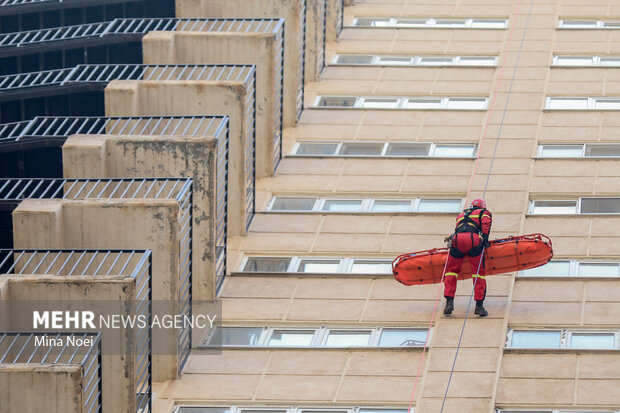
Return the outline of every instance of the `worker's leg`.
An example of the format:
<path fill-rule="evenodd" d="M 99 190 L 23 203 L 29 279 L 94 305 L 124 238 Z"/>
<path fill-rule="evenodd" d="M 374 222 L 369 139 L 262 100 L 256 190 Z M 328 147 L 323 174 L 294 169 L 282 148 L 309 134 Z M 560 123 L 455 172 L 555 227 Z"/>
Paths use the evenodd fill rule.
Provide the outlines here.
<path fill-rule="evenodd" d="M 454 252 L 452 247 L 450 253 L 448 254 L 445 277 L 444 278 L 444 297 L 449 298 L 453 298 L 455 294 L 456 290 L 458 274 L 460 271 L 464 256 L 457 257 L 452 254 L 459 255 L 459 251 Z"/>
<path fill-rule="evenodd" d="M 473 272 L 474 294 L 474 298 L 476 301 L 476 305 L 474 313 L 483 317 L 488 316 L 488 311 L 484 308 L 483 303 L 486 296 L 486 281 L 485 274 L 486 274 L 483 254 L 480 254 L 468 257 Z"/>

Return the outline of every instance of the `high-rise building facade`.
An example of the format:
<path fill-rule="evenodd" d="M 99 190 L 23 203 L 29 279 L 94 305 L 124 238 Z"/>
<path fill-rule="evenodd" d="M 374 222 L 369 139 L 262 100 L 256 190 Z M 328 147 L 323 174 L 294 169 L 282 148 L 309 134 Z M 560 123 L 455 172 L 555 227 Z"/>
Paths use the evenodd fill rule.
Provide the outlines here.
<path fill-rule="evenodd" d="M 145 15 L 115 14 L 94 43 L 92 36 L 68 31 L 98 61 L 75 61 L 71 42 L 29 40 L 30 53 L 14 48 L 2 55 L 15 68 L 0 77 L 0 151 L 8 153 L 2 178 L 38 177 L 58 180 L 0 180 L 0 204 L 13 213 L 3 223 L 13 259 L 0 265 L 0 295 L 6 301 L 43 296 L 35 274 L 49 277 L 56 262 L 93 261 L 91 250 L 125 248 L 101 260 L 129 260 L 123 271 L 60 266 L 55 275 L 91 277 L 67 296 L 103 297 L 112 274 L 129 285 L 122 298 L 140 300 L 140 276 L 149 268 L 153 297 L 189 302 L 216 298 L 222 305 L 222 323 L 208 333 L 180 331 L 151 338 L 176 344 L 179 357 L 154 357 L 145 379 L 129 367 L 113 362 L 94 363 L 95 350 L 65 369 L 89 383 L 102 381 L 98 391 L 58 374 L 53 380 L 70 395 L 102 393 L 99 402 L 59 396 L 56 404 L 69 411 L 152 411 L 158 413 L 437 413 L 620 413 L 620 263 L 616 225 L 620 219 L 620 2 L 603 0 L 176 0 L 175 14 L 139 25 Z M 486 317 L 475 316 L 471 281 L 459 281 L 453 315 L 443 315 L 443 285 L 403 286 L 392 277 L 391 261 L 401 253 L 444 247 L 443 238 L 453 232 L 457 214 L 475 198 L 484 198 L 493 216 L 491 239 L 541 232 L 553 241 L 554 259 L 544 267 L 487 277 Z M 14 364 L 24 363 L 9 343 L 26 344 L 5 333 L 0 340 L 0 373 L 23 384 Z M 114 62 L 113 45 L 138 39 L 142 62 Z M 71 68 L 48 70 L 49 53 L 60 50 Z M 0 406 L 22 406 L 7 386 L 0 386 Z M 18 67 L 36 64 L 39 75 L 24 75 Z M 63 298 L 62 287 L 56 286 L 48 294 Z M 54 166 L 40 164 L 44 157 L 53 156 Z M 109 41 L 105 54 L 95 47 Z"/>

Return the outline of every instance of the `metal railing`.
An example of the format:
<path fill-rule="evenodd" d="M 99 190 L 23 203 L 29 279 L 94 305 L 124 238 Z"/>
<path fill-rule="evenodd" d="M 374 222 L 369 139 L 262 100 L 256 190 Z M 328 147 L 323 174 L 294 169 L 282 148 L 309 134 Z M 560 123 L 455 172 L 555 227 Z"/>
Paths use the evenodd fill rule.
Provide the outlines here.
<path fill-rule="evenodd" d="M 281 160 L 282 156 L 283 113 L 284 103 L 284 58 L 285 54 L 284 33 L 284 23 L 282 23 L 282 28 L 277 33 L 275 42 L 277 46 L 276 52 L 278 57 L 274 73 L 274 84 L 277 88 L 275 97 L 276 103 L 276 109 L 274 123 L 273 152 L 274 156 L 274 172 L 275 172 Z"/>
<path fill-rule="evenodd" d="M 95 277 L 122 276 L 134 279 L 136 284 L 136 314 L 146 320 L 151 320 L 152 282 L 152 255 L 150 250 L 63 250 L 59 249 L 47 250 L 26 249 L 16 250 L 0 249 L 0 274 L 9 275 L 49 275 L 75 277 Z M 136 363 L 135 380 L 137 412 L 143 413 L 150 412 L 151 406 L 152 362 L 152 339 L 151 328 L 135 329 L 136 345 L 135 349 Z"/>
<path fill-rule="evenodd" d="M 185 178 L 146 178 L 124 179 L 26 179 L 0 179 L 0 206 L 10 210 L 14 208 L 24 199 L 45 199 L 52 198 L 77 200 L 84 199 L 173 199 L 179 202 L 180 253 L 179 262 L 179 300 L 181 308 L 181 315 L 191 315 L 192 263 L 192 224 L 193 220 L 192 195 L 192 180 Z M 181 369 L 189 355 L 191 339 L 191 330 L 189 325 L 182 329 L 179 335 L 179 344 L 181 363 Z"/>
<path fill-rule="evenodd" d="M 60 147 L 69 136 L 76 135 L 160 136 L 217 136 L 222 121 L 228 117 L 224 116 L 165 116 L 143 117 L 74 117 L 68 116 L 50 117 L 40 116 L 28 121 L 0 124 L 0 152 L 53 146 Z"/>
<path fill-rule="evenodd" d="M 0 16 L 7 15 L 12 15 L 33 12 L 39 12 L 51 10 L 58 10 L 78 7 L 83 6 L 90 6 L 111 4 L 118 3 L 129 3 L 143 1 L 141 0 L 0 0 Z"/>
<path fill-rule="evenodd" d="M 247 94 L 245 102 L 246 111 L 245 116 L 246 122 L 244 126 L 245 135 L 244 146 L 244 163 L 245 183 L 244 181 L 245 195 L 246 229 L 248 229 L 254 216 L 255 206 L 256 156 L 256 77 L 254 72 L 253 76 L 249 78 L 246 84 L 248 84 Z"/>
<path fill-rule="evenodd" d="M 298 51 L 298 75 L 299 81 L 297 89 L 297 98 L 296 102 L 297 114 L 297 120 L 299 119 L 303 110 L 304 103 L 305 71 L 306 42 L 307 12 L 307 0 L 304 0 L 300 9 L 300 13 L 299 17 L 301 22 L 300 32 L 301 46 Z"/>
<path fill-rule="evenodd" d="M 102 371 L 101 348 L 101 333 L 34 333 L 0 332 L 0 364 L 13 364 L 24 363 L 44 365 L 67 364 L 76 364 L 81 366 L 83 371 L 83 412 L 93 413 L 102 411 Z M 70 346 L 68 338 L 77 339 L 91 339 L 93 344 L 87 351 L 80 351 L 80 347 Z M 55 343 L 59 340 L 64 344 L 48 346 L 37 345 L 35 340 L 48 340 Z M 25 392 L 29 389 L 21 389 Z"/>
<path fill-rule="evenodd" d="M 139 41 L 143 36 L 152 31 L 221 32 L 256 32 L 263 33 L 276 32 L 281 24 L 280 19 L 211 19 L 169 18 L 118 18 L 110 21 L 49 28 L 0 34 L 0 57 L 23 55 L 42 51 L 64 49 L 72 47 L 84 47 L 122 42 Z"/>
<path fill-rule="evenodd" d="M 102 90 L 111 80 L 173 81 L 202 81 L 207 80 L 220 81 L 224 80 L 233 81 L 246 81 L 255 74 L 255 67 L 251 65 L 175 65 L 109 64 L 93 65 L 85 64 L 69 68 L 0 76 L 0 101 L 14 100 L 33 95 L 63 94 L 62 88 L 69 88 L 83 90 Z"/>
<path fill-rule="evenodd" d="M 216 138 L 216 213 L 215 217 L 217 231 L 215 236 L 216 254 L 215 259 L 217 284 L 220 285 L 226 274 L 228 187 L 228 175 L 229 129 L 227 116 L 160 116 L 156 117 L 37 117 L 29 121 L 5 124 L 0 124 L 0 153 L 18 150 L 62 145 L 70 135 L 143 136 L 212 136 Z"/>

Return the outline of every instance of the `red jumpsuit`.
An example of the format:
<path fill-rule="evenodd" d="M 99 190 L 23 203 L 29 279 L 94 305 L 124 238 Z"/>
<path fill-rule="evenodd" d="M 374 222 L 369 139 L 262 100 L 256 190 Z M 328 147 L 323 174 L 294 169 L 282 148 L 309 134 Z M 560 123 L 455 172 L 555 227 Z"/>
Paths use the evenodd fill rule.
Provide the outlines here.
<path fill-rule="evenodd" d="M 457 280 L 465 255 L 467 257 L 474 273 L 475 290 L 474 297 L 475 301 L 481 301 L 485 299 L 486 293 L 486 284 L 484 262 L 482 259 L 482 243 L 483 237 L 488 238 L 492 223 L 492 215 L 488 210 L 478 207 L 474 207 L 464 210 L 458 217 L 456 223 L 456 228 L 446 266 L 444 296 L 453 298 L 456 292 Z M 478 275 L 474 272 L 479 268 Z"/>

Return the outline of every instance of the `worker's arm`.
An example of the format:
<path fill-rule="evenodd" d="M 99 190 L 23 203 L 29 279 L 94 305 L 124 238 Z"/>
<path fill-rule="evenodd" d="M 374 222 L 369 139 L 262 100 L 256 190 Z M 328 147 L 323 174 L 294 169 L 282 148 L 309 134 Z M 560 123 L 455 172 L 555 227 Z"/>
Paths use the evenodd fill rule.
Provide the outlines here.
<path fill-rule="evenodd" d="M 492 224 L 492 215 L 490 211 L 485 210 L 482 214 L 480 218 L 481 227 L 484 246 L 487 247 L 489 246 L 489 241 L 488 241 L 491 228 Z"/>

